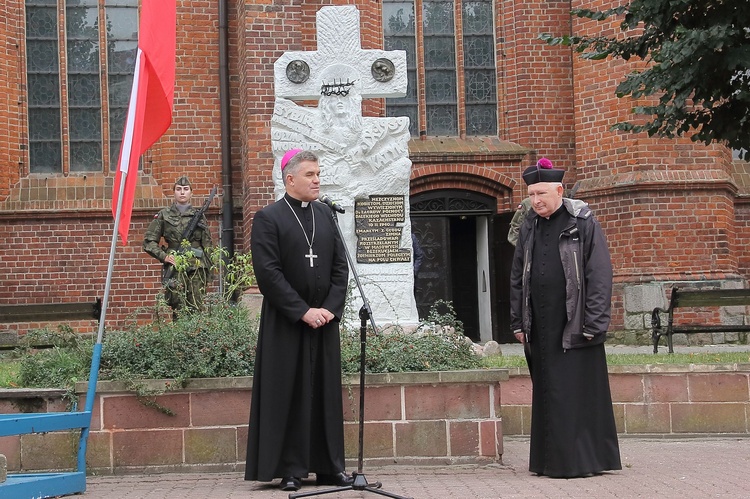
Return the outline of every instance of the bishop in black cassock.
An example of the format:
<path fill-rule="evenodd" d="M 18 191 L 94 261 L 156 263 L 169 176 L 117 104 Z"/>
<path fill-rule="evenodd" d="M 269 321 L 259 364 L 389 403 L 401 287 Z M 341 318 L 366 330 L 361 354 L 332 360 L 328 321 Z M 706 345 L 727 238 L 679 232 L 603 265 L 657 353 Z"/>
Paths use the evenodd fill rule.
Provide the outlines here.
<path fill-rule="evenodd" d="M 328 207 L 318 202 L 319 170 L 316 157 L 312 172 L 304 168 L 289 177 L 284 198 L 256 212 L 252 225 L 251 246 L 254 269 L 263 298 L 256 357 L 248 435 L 246 480 L 268 481 L 281 477 L 283 490 L 297 490 L 300 479 L 316 472 L 320 483 L 321 476 L 342 477 L 345 465 L 344 448 L 339 322 L 343 313 L 348 279 L 348 267 L 343 244 Z M 302 152 L 303 158 L 312 153 Z"/>

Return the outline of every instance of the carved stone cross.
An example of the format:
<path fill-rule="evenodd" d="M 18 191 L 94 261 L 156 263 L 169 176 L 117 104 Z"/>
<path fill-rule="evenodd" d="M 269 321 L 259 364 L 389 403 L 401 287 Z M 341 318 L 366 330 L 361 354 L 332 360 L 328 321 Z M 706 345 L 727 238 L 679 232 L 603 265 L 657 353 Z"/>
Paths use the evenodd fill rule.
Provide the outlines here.
<path fill-rule="evenodd" d="M 355 220 L 355 206 L 378 196 L 396 200 L 401 218 L 385 229 L 389 233 L 388 248 L 375 260 L 358 259 L 355 263 L 375 318 L 383 323 L 417 324 L 418 318 L 413 292 L 413 267 L 410 260 L 412 248 L 408 198 L 411 169 L 408 147 L 410 137 L 408 117 L 362 117 L 362 98 L 405 97 L 408 83 L 405 50 L 362 49 L 360 39 L 360 16 L 356 6 L 326 6 L 317 11 L 317 51 L 286 51 L 274 64 L 275 91 L 276 97 L 271 124 L 271 139 L 275 160 L 273 175 L 276 197 L 281 199 L 285 190 L 280 168 L 280 160 L 289 149 L 298 148 L 314 151 L 319 159 L 321 169 L 320 190 L 348 209 L 340 218 L 343 241 L 351 251 L 362 246 L 364 236 L 358 238 L 357 228 L 365 222 Z M 317 108 L 294 101 L 317 101 Z M 306 257 L 313 263 L 314 256 L 311 251 Z"/>
<path fill-rule="evenodd" d="M 322 84 L 332 84 L 334 80 L 343 82 L 357 80 L 359 92 L 363 98 L 402 97 L 406 94 L 407 82 L 406 51 L 365 50 L 361 48 L 360 35 L 360 16 L 356 6 L 325 6 L 317 12 L 317 33 L 318 49 L 314 51 L 287 51 L 274 63 L 275 97 L 294 99 L 317 100 L 320 96 Z"/>

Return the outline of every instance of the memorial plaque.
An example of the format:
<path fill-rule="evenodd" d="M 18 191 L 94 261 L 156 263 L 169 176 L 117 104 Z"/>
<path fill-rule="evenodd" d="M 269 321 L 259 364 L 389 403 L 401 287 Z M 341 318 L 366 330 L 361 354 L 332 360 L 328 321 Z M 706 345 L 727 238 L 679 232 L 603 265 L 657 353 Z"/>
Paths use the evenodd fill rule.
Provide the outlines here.
<path fill-rule="evenodd" d="M 355 221 L 357 240 L 357 249 L 356 256 L 357 262 L 370 264 L 381 263 L 402 263 L 411 261 L 411 251 L 400 247 L 402 227 L 396 225 L 404 222 L 405 216 L 405 196 L 371 196 L 366 200 L 357 200 L 355 204 Z"/>

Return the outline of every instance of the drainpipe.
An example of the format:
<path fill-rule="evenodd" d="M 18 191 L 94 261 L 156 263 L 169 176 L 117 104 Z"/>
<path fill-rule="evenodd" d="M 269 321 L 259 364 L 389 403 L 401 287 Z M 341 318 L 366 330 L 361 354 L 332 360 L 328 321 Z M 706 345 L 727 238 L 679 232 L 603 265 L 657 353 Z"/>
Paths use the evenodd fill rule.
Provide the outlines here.
<path fill-rule="evenodd" d="M 221 244 L 228 252 L 228 260 L 234 256 L 234 245 L 232 179 L 231 154 L 231 138 L 229 94 L 228 41 L 228 23 L 227 0 L 219 0 L 219 50 L 220 86 L 221 146 L 222 180 L 223 193 L 222 200 L 222 223 Z"/>

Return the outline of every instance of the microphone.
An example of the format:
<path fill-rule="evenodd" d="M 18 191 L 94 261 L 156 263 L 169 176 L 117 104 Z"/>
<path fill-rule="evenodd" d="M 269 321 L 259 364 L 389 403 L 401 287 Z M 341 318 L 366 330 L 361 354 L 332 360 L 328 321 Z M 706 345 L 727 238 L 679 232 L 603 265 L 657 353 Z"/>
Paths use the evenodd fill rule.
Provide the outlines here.
<path fill-rule="evenodd" d="M 345 213 L 345 209 L 338 204 L 325 194 L 321 194 L 319 197 L 319 201 L 325 204 L 330 208 L 335 211 L 339 213 Z"/>

